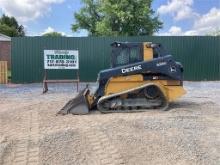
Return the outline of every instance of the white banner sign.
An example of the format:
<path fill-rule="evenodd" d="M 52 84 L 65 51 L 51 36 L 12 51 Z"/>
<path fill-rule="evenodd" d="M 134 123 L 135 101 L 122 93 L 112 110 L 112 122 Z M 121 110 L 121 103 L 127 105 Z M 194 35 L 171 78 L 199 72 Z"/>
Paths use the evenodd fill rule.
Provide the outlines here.
<path fill-rule="evenodd" d="M 44 69 L 79 69 L 79 65 L 78 50 L 44 50 Z"/>

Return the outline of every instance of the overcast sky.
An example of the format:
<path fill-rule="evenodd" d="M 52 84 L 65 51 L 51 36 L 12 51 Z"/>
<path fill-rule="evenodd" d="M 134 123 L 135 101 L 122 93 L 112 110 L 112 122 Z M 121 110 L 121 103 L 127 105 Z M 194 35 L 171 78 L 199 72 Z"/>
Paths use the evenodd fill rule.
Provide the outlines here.
<path fill-rule="evenodd" d="M 80 0 L 0 0 L 0 16 L 4 13 L 10 16 L 14 16 L 18 20 L 20 24 L 24 25 L 26 30 L 27 35 L 41 35 L 47 32 L 57 31 L 62 33 L 68 36 L 85 36 L 87 35 L 86 31 L 81 31 L 77 33 L 73 33 L 71 30 L 71 25 L 74 21 L 73 13 L 79 10 L 82 5 Z M 160 18 L 164 23 L 164 27 L 155 35 L 205 35 L 211 31 L 216 31 L 214 30 L 220 29 L 220 0 L 154 0 L 152 5 L 154 10 L 159 14 Z"/>

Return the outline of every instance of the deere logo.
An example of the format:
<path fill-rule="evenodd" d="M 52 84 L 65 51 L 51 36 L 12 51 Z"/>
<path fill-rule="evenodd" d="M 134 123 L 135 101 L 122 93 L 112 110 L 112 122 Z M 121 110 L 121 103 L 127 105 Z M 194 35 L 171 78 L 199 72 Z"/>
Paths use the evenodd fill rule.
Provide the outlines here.
<path fill-rule="evenodd" d="M 134 66 L 129 68 L 121 69 L 122 74 L 123 73 L 126 73 L 131 72 L 137 70 L 141 70 L 142 69 L 141 65 L 136 65 L 138 66 Z"/>

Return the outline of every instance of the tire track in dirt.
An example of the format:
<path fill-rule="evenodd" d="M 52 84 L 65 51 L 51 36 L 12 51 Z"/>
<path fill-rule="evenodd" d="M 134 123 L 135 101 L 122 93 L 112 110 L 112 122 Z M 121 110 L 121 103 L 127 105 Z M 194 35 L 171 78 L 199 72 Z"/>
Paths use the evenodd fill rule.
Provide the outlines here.
<path fill-rule="evenodd" d="M 74 123 L 74 127 L 72 123 L 71 123 L 60 125 L 53 126 L 41 127 L 41 132 L 46 135 L 55 133 L 61 131 L 66 131 L 77 130 L 79 134 L 78 135 L 73 138 L 75 138 L 74 143 L 76 143 L 81 146 L 80 147 L 80 151 L 76 151 L 76 154 L 78 153 L 78 155 L 75 155 L 78 159 L 75 163 L 84 164 L 91 165 L 89 164 L 96 165 L 115 165 L 124 164 L 122 157 L 119 153 L 117 148 L 110 141 L 110 140 L 106 134 L 99 129 L 100 127 L 98 120 L 101 116 L 96 117 L 96 115 L 89 115 L 87 116 L 78 116 L 78 122 Z M 74 162 L 69 162 L 70 164 Z"/>
<path fill-rule="evenodd" d="M 26 121 L 24 127 L 28 128 L 24 135 L 16 137 L 16 133 L 14 136 L 15 139 L 12 139 L 12 144 L 10 152 L 7 152 L 4 157 L 3 160 L 3 165 L 37 165 L 38 163 L 38 159 L 39 149 L 38 145 L 39 133 L 38 114 L 38 112 L 34 111 L 29 111 L 27 117 L 24 114 L 23 119 L 24 120 Z"/>
<path fill-rule="evenodd" d="M 125 164 L 125 163 L 117 148 L 111 143 L 108 137 L 105 133 L 98 129 L 99 127 L 99 125 L 96 119 L 93 116 L 92 120 L 88 119 L 92 116 L 88 116 L 84 117 L 83 115 L 82 120 L 84 124 L 83 130 L 83 134 L 85 135 L 88 140 L 93 152 L 96 156 L 96 164 L 103 165 L 111 165 Z"/>

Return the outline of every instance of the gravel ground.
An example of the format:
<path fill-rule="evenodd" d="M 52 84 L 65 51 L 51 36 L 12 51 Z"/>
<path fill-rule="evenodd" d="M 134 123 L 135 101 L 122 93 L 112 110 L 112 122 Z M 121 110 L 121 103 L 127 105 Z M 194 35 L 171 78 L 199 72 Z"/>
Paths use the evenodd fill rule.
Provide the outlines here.
<path fill-rule="evenodd" d="M 64 116 L 56 116 L 56 112 L 71 98 L 75 96 L 75 90 L 73 86 L 69 84 L 50 84 L 48 94 L 42 94 L 42 84 L 12 85 L 0 85 L 0 164 L 8 165 L 15 164 L 43 164 L 47 165 L 64 164 L 69 165 L 78 164 L 82 165 L 86 164 L 90 165 L 119 164 L 139 165 L 144 164 L 182 164 L 187 165 L 194 164 L 220 165 L 220 82 L 185 82 L 186 95 L 170 105 L 170 111 L 150 111 L 138 113 L 101 114 L 97 112 L 81 116 L 68 115 Z M 81 89 L 86 85 L 81 84 Z"/>

